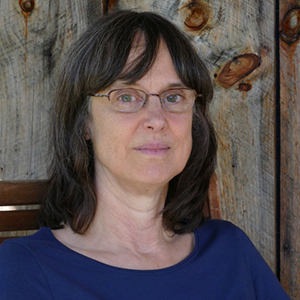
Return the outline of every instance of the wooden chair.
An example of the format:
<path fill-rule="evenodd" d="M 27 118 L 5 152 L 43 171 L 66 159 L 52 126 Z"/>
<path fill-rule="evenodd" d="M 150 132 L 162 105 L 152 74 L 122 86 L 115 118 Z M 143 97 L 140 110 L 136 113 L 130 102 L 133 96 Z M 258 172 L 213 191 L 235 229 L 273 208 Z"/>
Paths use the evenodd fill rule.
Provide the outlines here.
<path fill-rule="evenodd" d="M 27 235 L 29 230 L 30 231 L 39 229 L 38 218 L 38 212 L 40 203 L 47 189 L 47 181 L 43 180 L 37 180 L 33 181 L 0 181 L 0 239 L 0 245 L 5 239 Z M 209 195 L 209 199 L 204 209 L 204 213 L 207 218 L 216 218 L 221 219 L 221 206 L 217 183 L 217 177 L 213 176 L 210 186 Z M 13 210 L 7 210 L 10 206 Z M 5 208 L 1 211 L 1 207 Z"/>
<path fill-rule="evenodd" d="M 47 183 L 43 180 L 39 180 L 35 181 L 1 181 L 0 184 L 0 244 L 6 239 L 18 236 L 26 235 L 26 231 L 31 230 L 35 230 L 39 228 L 38 220 L 37 220 L 39 205 L 44 194 L 47 188 Z M 1 205 L 5 209 L 1 211 Z M 17 235 L 13 237 L 12 233 Z M 12 210 L 8 210 L 8 208 L 12 208 Z"/>

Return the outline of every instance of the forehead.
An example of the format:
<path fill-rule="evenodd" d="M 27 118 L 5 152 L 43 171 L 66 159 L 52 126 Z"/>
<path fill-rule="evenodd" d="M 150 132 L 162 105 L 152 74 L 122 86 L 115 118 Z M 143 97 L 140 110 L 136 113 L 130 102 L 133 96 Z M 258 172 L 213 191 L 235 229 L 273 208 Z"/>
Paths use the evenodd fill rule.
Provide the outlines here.
<path fill-rule="evenodd" d="M 121 88 L 130 85 L 130 86 L 139 87 L 152 92 L 158 92 L 165 89 L 175 87 L 183 87 L 185 86 L 177 73 L 172 59 L 168 49 L 164 41 L 162 39 L 158 48 L 157 53 L 155 57 L 151 66 L 145 75 L 141 78 L 134 82 L 127 82 L 121 79 L 115 81 L 110 87 L 111 89 L 116 88 Z M 132 61 L 134 65 L 134 60 L 138 57 L 140 53 L 143 49 L 144 43 L 137 43 L 135 48 L 132 49 L 132 54 L 128 63 L 129 69 Z"/>

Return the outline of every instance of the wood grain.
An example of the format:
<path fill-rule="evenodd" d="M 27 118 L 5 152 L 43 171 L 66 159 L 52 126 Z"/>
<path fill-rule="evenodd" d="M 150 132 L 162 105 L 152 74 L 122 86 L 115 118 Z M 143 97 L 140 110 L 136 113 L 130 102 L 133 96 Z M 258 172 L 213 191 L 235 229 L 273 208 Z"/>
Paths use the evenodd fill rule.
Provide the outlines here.
<path fill-rule="evenodd" d="M 87 27 L 90 23 L 100 17 L 102 10 L 102 2 L 83 0 L 48 1 L 38 0 L 24 2 L 33 3 L 34 8 L 27 12 L 20 6 L 19 1 L 0 0 L 0 7 L 0 131 L 0 180 L 16 180 L 43 179 L 47 178 L 47 168 L 50 160 L 49 147 L 49 120 L 54 89 L 56 81 L 54 76 L 61 60 L 72 43 Z"/>
<path fill-rule="evenodd" d="M 281 133 L 281 187 L 280 191 L 281 195 L 281 282 L 290 295 L 291 299 L 300 299 L 300 241 L 299 237 L 300 227 L 300 166 L 300 105 L 299 101 L 300 97 L 300 89 L 299 85 L 300 79 L 300 47 L 299 43 L 300 21 L 300 1 L 282 1 L 280 3 L 280 83 Z"/>

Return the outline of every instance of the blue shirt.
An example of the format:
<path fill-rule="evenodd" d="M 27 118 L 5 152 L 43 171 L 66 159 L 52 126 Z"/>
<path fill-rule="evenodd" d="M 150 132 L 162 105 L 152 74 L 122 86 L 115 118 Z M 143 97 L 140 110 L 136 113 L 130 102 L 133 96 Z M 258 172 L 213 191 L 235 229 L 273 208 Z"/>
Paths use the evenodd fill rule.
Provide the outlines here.
<path fill-rule="evenodd" d="M 276 278 L 244 232 L 229 222 L 217 220 L 206 220 L 203 225 L 195 230 L 195 247 L 193 251 L 186 259 L 171 267 L 155 270 L 132 270 L 115 267 L 96 261 L 71 250 L 59 242 L 53 235 L 49 228 L 41 228 L 35 235 L 6 241 L 0 246 L 0 299 L 5 300 L 42 300 L 77 300 L 102 299 L 121 300 L 131 299 L 154 300 L 167 299 L 236 300 L 282 300 L 289 299 Z"/>

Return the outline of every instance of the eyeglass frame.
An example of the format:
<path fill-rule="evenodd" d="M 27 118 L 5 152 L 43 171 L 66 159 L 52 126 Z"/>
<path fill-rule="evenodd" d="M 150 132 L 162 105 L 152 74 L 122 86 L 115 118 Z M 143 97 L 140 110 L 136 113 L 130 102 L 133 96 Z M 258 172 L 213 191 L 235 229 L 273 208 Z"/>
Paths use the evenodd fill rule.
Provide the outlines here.
<path fill-rule="evenodd" d="M 141 107 L 134 111 L 130 111 L 130 112 L 114 110 L 118 112 L 129 113 L 133 113 L 138 111 L 143 108 L 142 107 L 146 105 L 150 96 L 156 96 L 159 98 L 162 108 L 169 112 L 175 113 L 179 113 L 187 111 L 189 109 L 182 111 L 177 111 L 179 112 L 169 110 L 165 107 L 163 103 L 164 103 L 163 99 L 161 99 L 161 95 L 168 91 L 176 90 L 180 89 L 181 90 L 189 90 L 194 92 L 195 98 L 193 101 L 193 105 L 190 107 L 192 108 L 194 104 L 196 99 L 203 96 L 202 94 L 197 94 L 197 93 L 194 89 L 188 88 L 183 87 L 185 88 L 178 87 L 180 88 L 171 88 L 164 91 L 159 94 L 153 93 L 147 93 L 144 91 L 139 89 L 131 88 L 123 88 L 110 90 L 107 95 L 103 94 L 88 94 L 88 96 L 97 97 L 107 97 L 110 103 L 112 103 L 111 99 L 110 101 L 110 96 L 112 92 L 116 91 L 129 89 L 137 91 L 139 91 L 145 94 L 146 96 L 141 106 Z"/>

